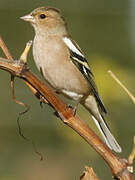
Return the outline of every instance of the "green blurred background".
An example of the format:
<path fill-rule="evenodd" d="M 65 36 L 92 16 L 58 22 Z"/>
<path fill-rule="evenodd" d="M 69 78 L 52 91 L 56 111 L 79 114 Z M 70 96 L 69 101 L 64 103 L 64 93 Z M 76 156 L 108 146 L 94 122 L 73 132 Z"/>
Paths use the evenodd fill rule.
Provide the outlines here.
<path fill-rule="evenodd" d="M 135 123 L 134 119 L 135 113 L 135 107 L 127 95 L 110 76 L 106 71 L 112 70 L 129 89 L 135 94 L 135 67 L 135 55 L 134 51 L 135 37 L 135 2 L 132 0 L 84 0 L 70 0 L 66 1 L 60 0 L 24 0 L 20 1 L 16 0 L 0 0 L 0 33 L 8 46 L 13 56 L 17 59 L 23 50 L 27 41 L 33 39 L 34 35 L 33 28 L 27 23 L 22 21 L 19 17 L 25 15 L 35 8 L 42 6 L 53 6 L 61 9 L 63 14 L 67 20 L 70 33 L 80 46 L 85 53 L 91 67 L 95 75 L 99 90 L 108 111 L 107 119 L 113 133 L 123 148 L 123 151 L 119 157 L 127 157 L 131 151 L 133 135 L 135 134 Z M 83 170 L 85 165 L 92 166 L 101 180 L 111 178 L 111 174 L 109 168 L 98 154 L 78 135 L 60 121 L 60 120 L 53 116 L 53 110 L 45 104 L 42 109 L 37 99 L 32 94 L 26 86 L 20 79 L 16 79 L 16 97 L 20 100 L 30 105 L 31 109 L 28 113 L 21 117 L 22 122 L 21 124 L 23 133 L 28 137 L 32 139 L 36 144 L 38 151 L 42 152 L 45 161 L 40 162 L 39 157 L 35 154 L 31 143 L 24 140 L 18 135 L 17 121 L 18 113 L 24 109 L 13 102 L 10 87 L 10 77 L 8 73 L 0 70 L 0 148 L 0 180 L 31 180 L 41 180 L 50 179 L 61 180 L 78 179 Z M 88 122 L 96 132 L 95 126 L 92 122 L 88 113 L 81 105 L 78 110 L 79 115 Z M 41 77 L 36 68 L 32 56 L 30 52 L 28 65 L 37 75 Z"/>

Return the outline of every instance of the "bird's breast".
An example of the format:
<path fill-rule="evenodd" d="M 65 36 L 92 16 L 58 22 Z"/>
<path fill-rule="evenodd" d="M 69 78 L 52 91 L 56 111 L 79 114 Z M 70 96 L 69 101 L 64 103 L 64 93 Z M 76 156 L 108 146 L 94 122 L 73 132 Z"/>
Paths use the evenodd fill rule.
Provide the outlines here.
<path fill-rule="evenodd" d="M 33 45 L 33 54 L 35 62 L 39 70 L 42 69 L 42 71 L 43 75 L 46 80 L 53 88 L 57 89 L 62 92 L 74 92 L 77 94 L 88 94 L 90 90 L 89 84 L 88 83 L 81 73 L 73 63 L 71 62 L 70 57 L 70 53 L 67 47 L 60 37 L 49 36 L 45 38 L 41 37 L 35 37 Z M 69 95 L 72 94 L 73 93 L 69 93 Z"/>

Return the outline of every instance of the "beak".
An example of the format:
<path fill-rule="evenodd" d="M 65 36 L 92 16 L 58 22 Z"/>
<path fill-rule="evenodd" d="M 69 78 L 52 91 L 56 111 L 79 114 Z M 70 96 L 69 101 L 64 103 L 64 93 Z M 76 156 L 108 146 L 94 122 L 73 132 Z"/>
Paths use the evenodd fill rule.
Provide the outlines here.
<path fill-rule="evenodd" d="M 23 20 L 25 21 L 32 22 L 36 21 L 35 20 L 34 17 L 31 15 L 29 14 L 24 16 L 19 18 Z"/>

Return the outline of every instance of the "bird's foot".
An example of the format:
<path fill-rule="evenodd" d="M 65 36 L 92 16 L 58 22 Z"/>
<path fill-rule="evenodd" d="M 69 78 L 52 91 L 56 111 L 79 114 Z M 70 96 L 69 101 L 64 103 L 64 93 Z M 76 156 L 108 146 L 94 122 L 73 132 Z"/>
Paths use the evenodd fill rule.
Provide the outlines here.
<path fill-rule="evenodd" d="M 75 116 L 77 111 L 77 106 L 73 107 L 73 106 L 69 104 L 68 107 L 69 109 L 70 107 L 73 111 L 73 116 Z"/>

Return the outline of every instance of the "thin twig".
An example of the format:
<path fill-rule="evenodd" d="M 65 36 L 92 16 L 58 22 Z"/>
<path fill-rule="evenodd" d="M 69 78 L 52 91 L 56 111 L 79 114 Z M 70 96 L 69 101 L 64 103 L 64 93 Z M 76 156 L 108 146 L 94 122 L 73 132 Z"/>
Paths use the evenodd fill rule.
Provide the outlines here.
<path fill-rule="evenodd" d="M 8 59 L 13 60 L 13 58 L 8 49 L 1 36 L 0 37 L 0 46 L 2 49 L 7 58 Z"/>
<path fill-rule="evenodd" d="M 27 61 L 27 56 L 32 44 L 32 40 L 31 40 L 27 42 L 26 45 L 26 46 L 22 54 L 21 55 L 20 60 L 24 62 L 25 64 Z"/>
<path fill-rule="evenodd" d="M 129 165 L 133 165 L 133 162 L 135 158 L 135 137 L 134 135 L 133 142 L 133 147 L 131 152 L 128 158 L 128 161 Z M 133 170 L 132 171 L 133 173 Z"/>
<path fill-rule="evenodd" d="M 80 180 L 99 180 L 99 179 L 96 175 L 92 167 L 90 167 L 86 166 L 85 169 L 85 170 L 82 175 L 81 174 Z"/>
<path fill-rule="evenodd" d="M 17 123 L 19 132 L 19 135 L 25 140 L 31 142 L 32 145 L 34 149 L 34 152 L 40 157 L 40 161 L 44 160 L 43 159 L 43 156 L 41 152 L 38 151 L 36 145 L 34 141 L 27 137 L 22 133 L 22 130 L 20 122 L 20 116 L 23 115 L 23 111 L 22 113 L 19 113 L 19 115 L 17 119 Z M 24 113 L 25 113 L 25 112 L 24 111 Z"/>
<path fill-rule="evenodd" d="M 116 76 L 117 75 L 113 75 L 115 74 L 110 70 L 108 72 L 115 81 L 121 86 L 131 99 L 135 105 L 135 97 L 133 95 L 123 84 Z"/>
<path fill-rule="evenodd" d="M 20 105 L 25 107 L 27 109 L 19 114 L 23 114 L 29 111 L 30 107 L 30 106 L 16 99 L 15 95 L 14 86 L 14 79 L 15 77 L 11 75 L 11 87 L 12 97 L 15 102 L 16 103 Z"/>

